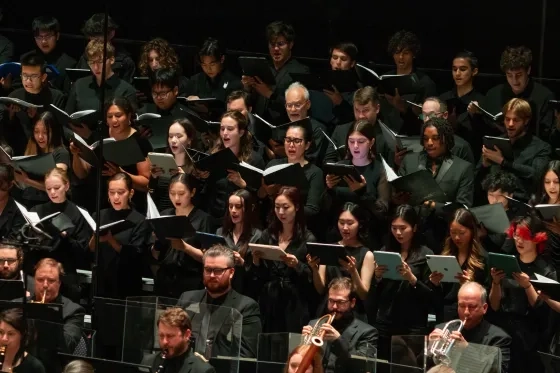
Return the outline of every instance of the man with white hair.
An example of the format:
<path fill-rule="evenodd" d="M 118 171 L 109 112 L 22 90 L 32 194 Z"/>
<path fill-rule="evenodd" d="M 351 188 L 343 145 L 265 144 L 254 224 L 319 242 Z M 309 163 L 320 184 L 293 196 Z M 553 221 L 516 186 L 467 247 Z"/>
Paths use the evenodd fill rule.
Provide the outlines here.
<path fill-rule="evenodd" d="M 285 90 L 286 110 L 290 122 L 294 122 L 305 119 L 309 116 L 309 110 L 311 106 L 309 90 L 299 82 L 294 82 Z M 312 162 L 321 167 L 327 146 L 327 141 L 322 132 L 326 132 L 326 127 L 321 123 L 315 119 L 309 118 L 311 123 L 313 142 L 305 154 L 308 161 Z M 283 139 L 287 126 L 283 126 L 283 128 L 276 130 L 273 136 L 276 143 L 273 150 L 277 156 L 285 157 Z M 279 140 L 283 140 L 281 144 L 278 143 Z"/>
<path fill-rule="evenodd" d="M 458 313 L 460 320 L 464 321 L 464 325 L 462 331 L 451 331 L 450 338 L 454 339 L 456 344 L 466 346 L 470 343 L 499 348 L 501 353 L 501 373 L 507 373 L 509 365 L 510 355 L 511 337 L 502 329 L 488 322 L 484 318 L 488 308 L 487 299 L 487 291 L 483 286 L 476 282 L 465 282 L 458 291 Z M 441 338 L 445 327 L 445 323 L 437 325 L 429 336 L 429 341 L 434 342 Z"/>

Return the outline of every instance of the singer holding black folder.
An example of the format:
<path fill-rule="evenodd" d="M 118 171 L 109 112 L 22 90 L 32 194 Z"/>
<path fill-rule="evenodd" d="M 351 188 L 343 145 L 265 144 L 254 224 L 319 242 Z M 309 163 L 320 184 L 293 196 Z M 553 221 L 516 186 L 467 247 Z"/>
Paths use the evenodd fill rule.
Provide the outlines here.
<path fill-rule="evenodd" d="M 542 255 L 547 239 L 547 235 L 542 221 L 532 210 L 529 215 L 514 220 L 508 231 L 508 241 L 515 245 L 517 258 L 521 273 L 512 273 L 511 278 L 506 277 L 505 273 L 498 268 L 491 268 L 492 284 L 489 294 L 492 322 L 506 331 L 512 338 L 511 352 L 510 373 L 518 373 L 530 371 L 539 371 L 540 361 L 537 350 L 542 350 L 549 341 L 546 337 L 551 335 L 551 327 L 549 323 L 550 309 L 538 296 L 537 291 L 530 281 L 537 274 L 552 280 L 557 281 L 557 274 L 555 270 Z"/>
<path fill-rule="evenodd" d="M 6 348 L 1 367 L 3 372 L 26 373 L 47 373 L 41 361 L 27 352 L 26 349 L 28 345 L 30 337 L 28 329 L 28 321 L 23 316 L 22 309 L 15 308 L 6 310 L 0 313 L 0 345 Z"/>
<path fill-rule="evenodd" d="M 18 207 L 16 206 L 14 198 L 10 194 L 13 187 L 15 178 L 12 165 L 0 164 L 0 238 L 14 238 L 19 233 L 21 228 L 26 223 Z"/>
<path fill-rule="evenodd" d="M 134 192 L 132 179 L 128 174 L 120 172 L 112 176 L 108 183 L 108 196 L 111 207 L 100 210 L 100 224 L 103 225 L 122 220 L 133 222 L 134 226 L 113 234 L 110 230 L 99 238 L 99 254 L 98 295 L 102 297 L 117 298 L 125 298 L 129 296 L 138 296 L 142 294 L 142 276 L 144 265 L 143 259 L 148 247 L 151 234 L 151 230 L 143 215 L 131 207 L 131 202 Z M 95 249 L 95 239 L 93 235 L 89 242 L 89 248 L 92 253 Z M 96 220 L 95 214 L 91 217 Z"/>
<path fill-rule="evenodd" d="M 176 170 L 169 170 L 173 173 L 180 173 L 182 172 L 190 174 L 193 170 L 193 163 L 191 157 L 187 154 L 188 148 L 193 148 L 196 140 L 196 130 L 191 121 L 185 118 L 175 120 L 169 127 L 168 132 L 168 145 L 167 152 L 172 154 L 178 167 Z M 169 198 L 169 188 L 170 176 L 164 174 L 163 169 L 151 163 L 151 173 L 148 187 L 152 198 L 159 211 L 172 208 L 173 204 Z"/>
<path fill-rule="evenodd" d="M 310 321 L 309 301 L 314 298 L 316 293 L 311 282 L 311 272 L 306 260 L 307 251 L 306 242 L 315 242 L 315 238 L 306 226 L 303 204 L 299 191 L 293 187 L 281 187 L 274 199 L 274 210 L 270 211 L 269 225 L 262 235 L 260 244 L 277 246 L 286 253 L 281 261 L 263 260 L 259 251 L 252 252 L 253 260 L 252 270 L 257 278 L 258 283 L 262 286 L 259 301 L 263 318 L 263 333 L 269 333 L 288 332 L 297 333 Z"/>
<path fill-rule="evenodd" d="M 232 280 L 232 287 L 240 293 L 258 300 L 258 292 L 255 286 L 251 281 L 253 277 L 250 270 L 252 261 L 252 255 L 248 247 L 249 243 L 256 243 L 260 241 L 262 233 L 257 227 L 258 221 L 257 206 L 251 193 L 244 189 L 240 189 L 235 191 L 229 196 L 227 212 L 224 218 L 222 227 L 218 228 L 216 235 L 223 237 L 228 247 L 233 251 L 235 258 L 235 262 L 237 269 Z"/>
<path fill-rule="evenodd" d="M 228 199 L 230 194 L 237 189 L 246 189 L 250 190 L 253 188 L 247 184 L 238 171 L 234 169 L 234 165 L 216 164 L 213 171 L 211 170 L 202 190 L 203 199 L 207 204 L 205 209 L 213 218 L 213 224 L 216 228 L 220 226 L 226 213 Z M 214 153 L 223 149 L 229 148 L 239 160 L 259 169 L 264 169 L 265 164 L 262 158 L 253 149 L 252 136 L 248 130 L 248 122 L 246 117 L 238 111 L 228 111 L 221 117 L 220 132 L 220 139 L 217 145 L 211 152 Z M 222 176 L 223 174 L 219 168 L 226 168 L 227 172 L 227 176 Z M 256 189 L 252 191 L 256 194 Z"/>
<path fill-rule="evenodd" d="M 354 312 L 360 320 L 367 321 L 364 302 L 367 298 L 370 289 L 375 267 L 374 255 L 367 246 L 370 241 L 367 224 L 367 215 L 361 206 L 347 201 L 338 217 L 338 229 L 341 239 L 337 244 L 342 245 L 347 254 L 345 259 L 339 259 L 339 266 L 321 264 L 319 258 L 307 254 L 306 259 L 312 271 L 314 287 L 320 295 L 324 295 L 328 284 L 336 277 L 346 277 L 350 278 L 357 296 Z M 326 307 L 326 298 L 320 306 L 318 314 L 323 315 Z"/>
<path fill-rule="evenodd" d="M 347 202 L 352 202 L 360 204 L 367 208 L 371 208 L 378 198 L 387 203 L 389 202 L 391 194 L 391 190 L 381 163 L 375 156 L 375 145 L 376 137 L 375 124 L 365 120 L 359 120 L 352 125 L 348 132 L 346 137 L 347 149 L 346 159 L 338 163 L 346 165 L 352 165 L 361 176 L 361 180 L 356 180 L 350 175 L 340 176 L 332 174 L 326 174 L 326 183 L 327 189 L 335 204 L 335 209 Z"/>
<path fill-rule="evenodd" d="M 109 127 L 109 137 L 114 138 L 117 142 L 129 138 L 134 138 L 137 142 L 144 157 L 153 150 L 149 141 L 141 136 L 132 126 L 132 120 L 134 116 L 134 109 L 131 103 L 127 99 L 120 97 L 116 97 L 107 102 L 104 109 L 107 126 Z M 109 178 L 121 172 L 125 172 L 129 176 L 132 181 L 135 192 L 133 197 L 133 201 L 135 205 L 135 210 L 142 213 L 146 213 L 146 194 L 148 187 L 150 172 L 150 162 L 146 159 L 134 165 L 119 166 L 112 162 L 105 161 L 102 173 L 105 179 Z M 81 179 L 86 179 L 91 172 L 93 167 L 79 157 L 79 150 L 71 142 L 70 149 L 74 155 L 72 164 L 72 168 L 76 176 Z M 95 183 L 85 186 L 88 191 L 93 195 Z"/>
<path fill-rule="evenodd" d="M 200 243 L 196 237 L 186 237 L 181 239 L 156 240 L 151 249 L 152 256 L 158 261 L 159 265 L 154 281 L 154 289 L 156 294 L 174 298 L 178 298 L 183 291 L 202 289 L 202 252 Z M 174 208 L 161 211 L 161 215 L 183 215 L 188 217 L 191 224 L 196 231 L 207 233 L 213 233 L 211 217 L 193 204 L 193 198 L 196 193 L 196 179 L 189 174 L 179 173 L 172 178 L 169 185 L 169 199 L 173 204 Z"/>
<path fill-rule="evenodd" d="M 32 156 L 52 153 L 57 168 L 64 170 L 68 170 L 70 163 L 70 156 L 68 150 L 63 146 L 62 129 L 51 112 L 46 111 L 39 115 L 33 125 L 32 130 L 32 135 L 28 140 L 24 155 L 27 156 Z M 28 208 L 49 201 L 43 180 L 33 180 L 22 170 L 18 170 L 15 174 L 16 181 L 27 186 L 21 193 L 21 202 Z"/>
<path fill-rule="evenodd" d="M 49 171 L 45 176 L 44 184 L 50 201 L 36 206 L 29 211 L 36 211 L 40 218 L 59 212 L 61 213 L 52 220 L 53 227 L 60 231 L 58 235 L 53 235 L 53 239 L 45 244 L 52 247 L 52 251 L 34 250 L 30 251 L 26 257 L 26 273 L 32 273 L 31 269 L 41 258 L 48 257 L 53 258 L 62 263 L 66 271 L 63 281 L 68 291 L 66 295 L 74 301 L 79 302 L 80 289 L 78 276 L 76 272 L 77 268 L 88 269 L 87 250 L 88 241 L 93 232 L 84 217 L 75 204 L 67 199 L 70 186 L 69 178 L 63 169 L 56 168 Z"/>
<path fill-rule="evenodd" d="M 429 271 L 426 255 L 432 255 L 433 251 L 427 247 L 420 244 L 421 235 L 417 231 L 420 220 L 418 215 L 413 207 L 409 205 L 402 205 L 397 207 L 391 219 L 391 235 L 386 246 L 382 251 L 400 253 L 403 262 L 397 269 L 402 279 L 396 280 L 384 277 L 386 272 L 396 270 L 383 265 L 377 265 L 375 271 L 373 285 L 369 292 L 368 303 L 368 317 L 369 323 L 374 325 L 379 332 L 378 354 L 380 358 L 386 359 L 390 357 L 391 337 L 395 335 L 418 335 L 427 334 L 427 318 L 433 304 L 433 292 L 427 284 Z"/>

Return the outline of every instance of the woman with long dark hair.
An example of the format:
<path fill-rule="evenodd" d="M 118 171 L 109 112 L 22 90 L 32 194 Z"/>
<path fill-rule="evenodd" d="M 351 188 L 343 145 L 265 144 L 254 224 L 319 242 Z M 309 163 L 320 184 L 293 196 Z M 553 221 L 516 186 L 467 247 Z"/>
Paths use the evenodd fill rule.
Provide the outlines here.
<path fill-rule="evenodd" d="M 402 265 L 398 268 L 403 280 L 395 280 L 384 278 L 384 274 L 387 270 L 386 266 L 378 265 L 375 270 L 375 276 L 368 300 L 372 306 L 368 309 L 368 320 L 379 330 L 379 357 L 388 358 L 390 353 L 391 339 L 392 335 L 418 335 L 427 333 L 427 318 L 433 302 L 433 292 L 427 284 L 429 273 L 426 256 L 433 255 L 432 250 L 420 244 L 420 236 L 418 232 L 419 216 L 411 205 L 401 205 L 396 208 L 391 220 L 391 234 L 387 246 L 381 250 L 399 253 L 402 259 Z"/>
<path fill-rule="evenodd" d="M 23 316 L 22 309 L 7 309 L 0 313 L 0 345 L 6 347 L 4 359 L 2 366 L 2 372 L 27 373 L 45 373 L 45 369 L 41 361 L 29 354 L 26 350 L 28 343 L 28 336 L 29 338 L 27 323 Z"/>
<path fill-rule="evenodd" d="M 260 298 L 261 313 L 263 317 L 263 332 L 267 333 L 284 332 L 300 332 L 302 327 L 308 323 L 310 319 L 308 304 L 309 295 L 316 293 L 312 288 L 310 269 L 306 261 L 307 248 L 305 243 L 315 241 L 314 236 L 307 230 L 304 213 L 304 208 L 299 191 L 293 187 L 281 187 L 274 200 L 274 208 L 269 215 L 269 226 L 263 233 L 259 244 L 277 246 L 286 253 L 281 261 L 261 260 L 262 255 L 258 250 L 252 253 L 253 264 L 252 269 L 262 287 Z"/>
<path fill-rule="evenodd" d="M 472 213 L 468 210 L 462 208 L 456 210 L 449 225 L 449 234 L 445 241 L 445 245 L 441 255 L 455 256 L 462 270 L 456 277 L 460 283 L 440 282 L 443 278 L 443 274 L 436 272 L 431 273 L 430 278 L 430 284 L 436 293 L 440 295 L 436 312 L 436 316 L 439 322 L 452 320 L 458 318 L 457 309 L 457 298 L 460 285 L 468 281 L 475 281 L 484 286 L 488 283 L 488 270 L 485 265 L 488 261 L 488 253 L 483 249 L 478 240 L 478 227 L 476 219 Z"/>
<path fill-rule="evenodd" d="M 256 243 L 261 239 L 262 231 L 257 228 L 257 208 L 251 193 L 244 189 L 239 189 L 231 194 L 228 201 L 228 208 L 222 227 L 218 228 L 216 234 L 224 238 L 228 247 L 233 250 L 237 269 L 233 279 L 233 287 L 239 292 L 245 295 L 250 295 L 256 299 L 259 295 L 254 293 L 255 287 L 249 282 L 252 278 L 250 270 L 252 259 L 248 245 L 251 243 Z"/>

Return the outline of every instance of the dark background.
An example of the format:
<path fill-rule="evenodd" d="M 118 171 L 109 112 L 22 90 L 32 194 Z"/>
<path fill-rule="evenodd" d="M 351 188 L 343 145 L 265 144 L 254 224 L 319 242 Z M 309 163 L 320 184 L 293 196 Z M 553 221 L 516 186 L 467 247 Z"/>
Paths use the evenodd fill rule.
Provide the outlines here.
<path fill-rule="evenodd" d="M 502 0 L 440 1 L 401 0 L 367 1 L 356 0 L 242 1 L 183 0 L 175 2 L 162 0 L 147 2 L 143 5 L 139 2 L 112 2 L 109 6 L 109 13 L 120 26 L 116 37 L 144 41 L 157 36 L 165 38 L 175 44 L 197 46 L 207 35 L 222 39 L 228 49 L 258 52 L 266 52 L 265 25 L 274 20 L 287 20 L 295 26 L 297 37 L 293 53 L 297 56 L 327 58 L 329 44 L 335 40 L 346 39 L 355 42 L 359 46 L 361 60 L 384 64 L 393 63 L 386 51 L 388 38 L 396 31 L 405 28 L 417 33 L 423 43 L 423 51 L 416 65 L 427 68 L 449 69 L 454 53 L 465 48 L 472 51 L 479 57 L 481 73 L 499 73 L 499 58 L 504 46 L 525 44 L 533 50 L 533 76 L 539 76 L 539 55 L 543 0 L 506 1 Z M 34 17 L 43 14 L 53 14 L 60 20 L 64 33 L 79 34 L 84 21 L 94 13 L 105 11 L 104 1 L 72 1 L 68 8 L 61 2 L 48 2 L 3 0 L 4 18 L 0 27 L 29 30 Z M 560 20 L 560 0 L 548 1 L 542 78 L 560 78 L 560 65 L 558 24 Z M 2 33 L 16 41 L 17 53 L 22 53 L 34 46 L 31 37 L 23 35 L 15 36 L 5 31 Z M 75 50 L 81 51 L 86 42 L 73 41 Z"/>

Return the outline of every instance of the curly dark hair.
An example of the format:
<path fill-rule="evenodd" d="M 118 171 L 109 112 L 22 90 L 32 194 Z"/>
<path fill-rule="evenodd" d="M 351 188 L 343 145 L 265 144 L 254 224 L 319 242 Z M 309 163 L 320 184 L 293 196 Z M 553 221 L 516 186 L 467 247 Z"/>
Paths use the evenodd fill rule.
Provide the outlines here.
<path fill-rule="evenodd" d="M 149 66 L 148 59 L 150 51 L 153 50 L 160 56 L 160 65 L 164 68 L 173 68 L 180 74 L 179 58 L 171 45 L 164 39 L 160 38 L 156 38 L 149 41 L 142 46 L 142 51 L 138 63 L 138 67 L 142 76 L 147 76 L 149 71 Z"/>
<path fill-rule="evenodd" d="M 518 47 L 507 47 L 503 52 L 501 56 L 500 63 L 500 67 L 503 72 L 514 69 L 523 69 L 527 70 L 530 68 L 532 61 L 532 53 L 530 49 L 524 46 L 520 46 Z"/>
<path fill-rule="evenodd" d="M 442 142 L 442 143 L 446 145 L 446 156 L 450 156 L 453 148 L 455 144 L 454 137 L 454 131 L 452 125 L 444 118 L 435 117 L 430 119 L 424 123 L 421 130 L 420 143 L 424 145 L 423 135 L 427 127 L 435 127 Z"/>
<path fill-rule="evenodd" d="M 391 57 L 396 53 L 408 48 L 413 54 L 414 56 L 418 56 L 421 51 L 421 44 L 419 38 L 413 33 L 409 31 L 405 30 L 400 30 L 393 35 L 390 39 L 388 43 L 388 52 Z"/>
<path fill-rule="evenodd" d="M 487 192 L 489 191 L 492 192 L 500 190 L 504 193 L 514 193 L 517 185 L 517 178 L 512 174 L 508 172 L 502 171 L 491 173 L 483 180 L 481 185 L 483 190 Z"/>

